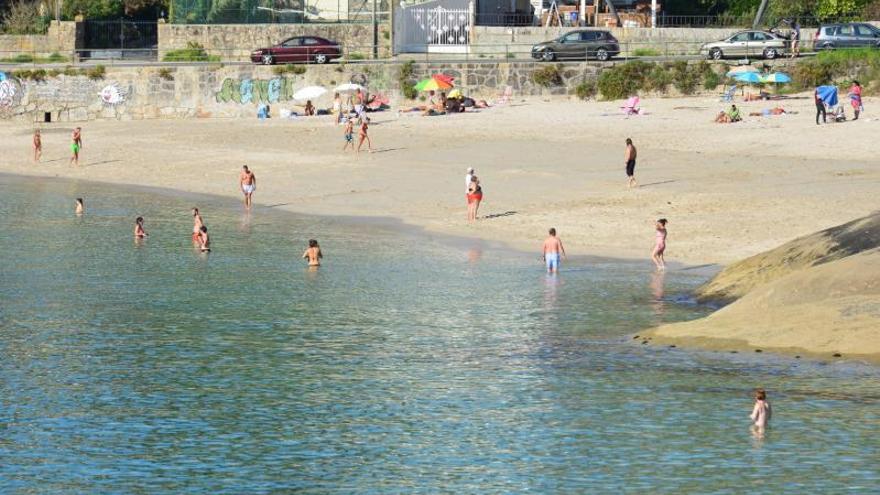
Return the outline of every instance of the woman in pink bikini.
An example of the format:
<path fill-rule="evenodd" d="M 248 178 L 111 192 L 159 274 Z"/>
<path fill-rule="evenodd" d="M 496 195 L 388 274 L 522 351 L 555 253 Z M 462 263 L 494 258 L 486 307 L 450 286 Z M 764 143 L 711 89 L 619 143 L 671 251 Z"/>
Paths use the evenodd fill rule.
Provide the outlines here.
<path fill-rule="evenodd" d="M 664 217 L 655 222 L 656 236 L 655 245 L 652 254 L 652 259 L 656 266 L 658 271 L 665 271 L 665 265 L 664 254 L 666 246 L 667 229 L 666 228 L 667 221 Z"/>

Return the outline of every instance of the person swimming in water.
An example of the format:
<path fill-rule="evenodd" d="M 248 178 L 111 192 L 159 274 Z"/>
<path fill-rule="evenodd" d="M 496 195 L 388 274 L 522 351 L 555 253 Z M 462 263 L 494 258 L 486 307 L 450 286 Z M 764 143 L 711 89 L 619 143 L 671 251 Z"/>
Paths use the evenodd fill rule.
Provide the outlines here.
<path fill-rule="evenodd" d="M 194 207 L 192 210 L 194 224 L 193 228 L 192 239 L 194 243 L 199 243 L 201 229 L 204 225 L 203 220 L 199 212 L 199 209 Z"/>
<path fill-rule="evenodd" d="M 666 228 L 667 221 L 664 217 L 656 221 L 655 226 L 656 231 L 655 240 L 655 245 L 651 255 L 652 259 L 655 264 L 658 271 L 662 271 L 665 270 L 665 263 L 664 254 L 666 246 L 667 229 Z"/>
<path fill-rule="evenodd" d="M 308 241 L 308 247 L 302 256 L 303 259 L 308 259 L 308 267 L 317 267 L 321 265 L 320 261 L 323 257 L 320 247 L 317 240 L 313 239 Z"/>
<path fill-rule="evenodd" d="M 137 217 L 135 223 L 134 232 L 134 236 L 139 239 L 148 236 L 144 228 L 144 217 Z"/>
<path fill-rule="evenodd" d="M 75 214 L 78 215 L 83 215 L 84 213 L 84 203 L 82 198 L 76 198 L 75 205 Z"/>
<path fill-rule="evenodd" d="M 200 227 L 200 231 L 198 235 L 198 241 L 199 249 L 203 252 L 210 252 L 210 239 L 207 227 L 203 225 Z"/>

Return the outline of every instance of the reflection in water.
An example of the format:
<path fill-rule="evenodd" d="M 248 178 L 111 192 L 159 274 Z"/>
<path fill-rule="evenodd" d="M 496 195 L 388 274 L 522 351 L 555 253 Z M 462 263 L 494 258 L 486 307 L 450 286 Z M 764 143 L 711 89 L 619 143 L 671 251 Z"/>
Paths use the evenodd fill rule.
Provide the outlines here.
<path fill-rule="evenodd" d="M 480 261 L 482 257 L 483 250 L 481 245 L 477 245 L 469 249 L 467 253 L 469 263 L 474 264 Z"/>
<path fill-rule="evenodd" d="M 662 319 L 665 314 L 665 307 L 666 303 L 664 299 L 665 279 L 666 275 L 666 271 L 656 271 L 651 274 L 650 286 L 652 294 L 652 301 L 651 305 L 658 320 Z"/>

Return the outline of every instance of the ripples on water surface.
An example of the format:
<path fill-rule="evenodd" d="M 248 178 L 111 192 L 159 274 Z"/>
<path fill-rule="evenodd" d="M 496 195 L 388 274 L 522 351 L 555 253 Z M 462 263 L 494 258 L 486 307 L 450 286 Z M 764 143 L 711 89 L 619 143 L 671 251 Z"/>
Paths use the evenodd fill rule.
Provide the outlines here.
<path fill-rule="evenodd" d="M 631 345 L 625 335 L 657 323 L 703 316 L 705 308 L 667 302 L 704 281 L 699 275 L 677 270 L 660 279 L 650 273 L 650 264 L 584 260 L 568 263 L 559 278 L 546 278 L 536 256 L 498 250 L 475 241 L 458 243 L 329 219 L 306 218 L 259 209 L 248 219 L 231 200 L 188 198 L 81 183 L 0 177 L 0 325 L 0 490 L 4 493 L 517 493 L 879 493 L 880 373 L 868 366 L 814 364 L 769 356 L 728 356 Z M 773 428 L 762 441 L 749 435 L 750 389 L 766 386 L 775 409 Z M 198 201 L 216 246 L 210 257 L 192 252 L 189 207 Z M 318 237 L 326 253 L 325 267 L 309 273 L 298 259 L 309 237 Z M 131 237 L 132 219 L 144 215 L 151 238 L 136 246 Z M 72 216 L 73 197 L 86 197 L 87 216 Z"/>

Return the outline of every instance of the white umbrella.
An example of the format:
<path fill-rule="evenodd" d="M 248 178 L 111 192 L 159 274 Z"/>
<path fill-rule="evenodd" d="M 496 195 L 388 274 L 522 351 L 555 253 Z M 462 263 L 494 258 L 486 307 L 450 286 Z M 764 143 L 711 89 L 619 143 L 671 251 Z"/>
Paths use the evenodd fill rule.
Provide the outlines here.
<path fill-rule="evenodd" d="M 761 71 L 751 66 L 740 66 L 731 70 L 726 73 L 727 77 L 734 77 L 740 74 L 747 73 L 757 73 Z"/>
<path fill-rule="evenodd" d="M 309 86 L 296 91 L 293 95 L 293 99 L 301 101 L 308 100 L 316 99 L 328 91 L 324 88 L 319 86 Z"/>
<path fill-rule="evenodd" d="M 338 86 L 334 89 L 335 92 L 342 93 L 352 93 L 358 90 L 364 90 L 363 86 L 353 83 L 346 83 Z"/>

